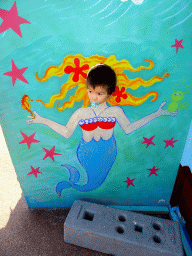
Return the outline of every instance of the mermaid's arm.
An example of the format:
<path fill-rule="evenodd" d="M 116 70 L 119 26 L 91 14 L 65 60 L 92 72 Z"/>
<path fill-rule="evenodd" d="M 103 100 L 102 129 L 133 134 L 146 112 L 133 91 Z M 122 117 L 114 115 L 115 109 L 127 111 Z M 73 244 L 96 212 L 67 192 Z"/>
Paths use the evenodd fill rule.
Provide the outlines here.
<path fill-rule="evenodd" d="M 71 117 L 68 122 L 66 126 L 63 125 L 46 118 L 42 117 L 35 111 L 34 110 L 35 117 L 36 118 L 32 119 L 27 120 L 27 124 L 43 124 L 47 126 L 51 129 L 59 134 L 65 138 L 70 138 L 77 126 L 80 119 L 80 110 L 77 110 Z M 29 117 L 30 119 L 30 116 Z"/>
<path fill-rule="evenodd" d="M 136 121 L 132 123 L 129 121 L 124 112 L 121 108 L 118 108 L 118 113 L 117 117 L 116 117 L 119 124 L 123 130 L 126 134 L 129 134 L 133 132 L 142 127 L 154 119 L 160 116 L 166 115 L 169 116 L 175 116 L 177 115 L 177 111 L 170 113 L 169 111 L 162 109 L 166 102 L 163 102 L 158 109 L 158 110 L 153 113 L 146 116 L 141 119 Z"/>

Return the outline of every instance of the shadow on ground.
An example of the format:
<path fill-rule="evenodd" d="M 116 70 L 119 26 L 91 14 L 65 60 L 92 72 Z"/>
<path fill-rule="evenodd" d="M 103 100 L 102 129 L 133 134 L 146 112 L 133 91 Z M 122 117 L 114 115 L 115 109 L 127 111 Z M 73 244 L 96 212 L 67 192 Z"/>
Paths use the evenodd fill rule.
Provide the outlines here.
<path fill-rule="evenodd" d="M 91 256 L 89 255 L 98 256 L 106 255 L 106 254 L 79 247 L 74 245 L 70 244 L 64 242 L 64 222 L 70 209 L 29 209 L 24 198 L 23 193 L 21 198 L 18 202 L 15 208 L 11 213 L 9 220 L 6 226 L 0 230 L 0 256 L 44 256 L 82 256 Z"/>

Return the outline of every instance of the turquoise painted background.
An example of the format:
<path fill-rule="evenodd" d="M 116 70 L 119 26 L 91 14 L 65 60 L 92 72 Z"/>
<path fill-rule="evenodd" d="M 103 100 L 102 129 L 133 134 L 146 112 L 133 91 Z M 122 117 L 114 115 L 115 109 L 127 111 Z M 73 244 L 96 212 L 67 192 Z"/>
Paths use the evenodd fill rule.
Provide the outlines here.
<path fill-rule="evenodd" d="M 16 4 L 19 16 L 25 19 L 29 22 L 20 25 L 22 37 L 11 29 L 3 30 L 4 11 L 0 11 L 1 22 L 0 33 L 1 48 L 0 53 L 0 117 L 2 127 L 17 175 L 27 203 L 32 208 L 55 207 L 70 207 L 75 199 L 87 199 L 111 205 L 125 206 L 129 205 L 166 206 L 169 202 L 192 118 L 192 105 L 190 100 L 192 95 L 192 86 L 190 86 L 192 79 L 191 67 L 192 53 L 191 27 L 192 15 L 192 1 L 186 0 L 166 0 L 158 1 L 148 0 L 140 1 L 100 0 L 80 0 L 67 1 L 55 0 L 39 1 L 35 0 L 31 1 L 17 0 Z M 36 71 L 41 78 L 49 66 L 59 66 L 68 54 L 82 54 L 85 58 L 96 54 L 105 57 L 115 55 L 117 60 L 127 59 L 133 67 L 148 66 L 144 59 L 151 59 L 155 65 L 153 69 L 140 71 L 136 73 L 128 71 L 123 72 L 131 79 L 138 77 L 148 80 L 155 76 L 163 76 L 167 71 L 170 75 L 161 82 L 156 83 L 150 87 L 141 87 L 134 91 L 127 89 L 132 95 L 140 97 L 151 91 L 157 91 L 159 95 L 156 101 L 149 99 L 139 106 L 121 106 L 131 123 L 157 110 L 161 103 L 166 99 L 165 109 L 170 105 L 173 90 L 185 92 L 183 99 L 179 103 L 190 103 L 184 108 L 179 109 L 176 117 L 164 116 L 158 118 L 131 134 L 127 136 L 117 124 L 114 131 L 117 144 L 117 158 L 104 183 L 98 188 L 89 192 L 79 192 L 71 188 L 63 191 L 60 198 L 54 189 L 58 183 L 69 178 L 69 173 L 60 165 L 65 164 L 75 165 L 81 174 L 79 184 L 86 184 L 86 174 L 78 162 L 76 154 L 76 150 L 81 137 L 81 130 L 79 126 L 70 139 L 65 139 L 45 126 L 41 125 L 30 125 L 26 124 L 28 112 L 21 107 L 21 98 L 25 93 L 32 99 L 31 108 L 43 116 L 65 125 L 72 114 L 84 104 L 77 101 L 73 108 L 68 108 L 60 113 L 55 107 L 48 109 L 35 100 L 40 98 L 47 103 L 53 94 L 58 94 L 62 85 L 67 82 L 69 76 L 51 77 L 46 83 L 41 83 L 35 78 Z M 11 77 L 4 74 L 12 70 L 12 59 L 19 70 L 28 67 L 23 74 L 28 83 L 17 79 L 13 87 Z M 35 134 L 34 139 L 41 141 L 33 144 L 28 148 L 26 143 L 19 144 L 23 139 L 21 131 L 28 136 Z M 43 148 L 50 149 L 55 145 L 55 152 L 59 154 L 54 156 L 54 161 L 50 158 L 43 159 L 45 155 Z M 10 11 L 15 1 L 0 1 L 0 9 Z M 152 138 L 155 145 L 150 145 L 146 148 L 143 137 Z M 164 140 L 172 139 L 177 142 L 167 148 Z M 27 175 L 32 171 L 31 166 L 42 173 Z M 155 174 L 149 175 L 154 165 L 157 170 Z M 126 183 L 127 178 L 133 181 L 131 186 Z M 66 100 L 76 91 L 72 90 L 68 94 Z M 176 41 L 180 42 L 180 47 L 175 47 Z"/>

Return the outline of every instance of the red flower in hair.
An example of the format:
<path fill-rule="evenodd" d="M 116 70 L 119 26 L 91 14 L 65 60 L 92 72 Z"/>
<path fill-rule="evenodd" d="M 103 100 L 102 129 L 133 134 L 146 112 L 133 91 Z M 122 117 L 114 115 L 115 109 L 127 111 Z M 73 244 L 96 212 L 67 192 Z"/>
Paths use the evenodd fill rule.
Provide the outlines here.
<path fill-rule="evenodd" d="M 66 74 L 70 74 L 70 73 L 74 72 L 73 78 L 72 78 L 74 82 L 78 82 L 79 80 L 79 76 L 82 75 L 84 79 L 85 78 L 86 80 L 87 74 L 83 72 L 83 70 L 87 70 L 89 69 L 89 65 L 87 64 L 86 64 L 81 67 L 80 66 L 80 60 L 77 58 L 75 58 L 74 61 L 75 66 L 76 66 L 75 68 L 71 66 L 67 66 L 64 70 L 64 71 Z"/>
<path fill-rule="evenodd" d="M 120 91 L 119 88 L 120 87 L 116 86 L 115 91 L 112 95 L 113 96 L 117 96 L 115 100 L 116 100 L 117 103 L 120 103 L 121 99 L 121 98 L 126 99 L 127 97 L 127 95 L 122 93 L 126 92 L 125 91 L 125 87 L 122 87 L 122 89 Z"/>

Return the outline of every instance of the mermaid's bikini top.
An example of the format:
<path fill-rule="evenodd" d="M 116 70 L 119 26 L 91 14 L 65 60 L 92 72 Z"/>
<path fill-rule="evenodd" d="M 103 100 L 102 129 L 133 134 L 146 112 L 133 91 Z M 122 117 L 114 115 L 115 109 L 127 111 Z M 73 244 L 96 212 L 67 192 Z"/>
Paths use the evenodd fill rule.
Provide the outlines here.
<path fill-rule="evenodd" d="M 116 118 L 114 117 L 103 117 L 97 116 L 94 110 L 93 111 L 96 117 L 87 119 L 81 119 L 79 122 L 79 124 L 83 130 L 89 131 L 93 131 L 94 130 L 98 127 L 100 127 L 102 129 L 110 129 L 114 128 L 114 127 L 116 123 Z M 105 110 L 107 109 L 104 109 L 100 114 Z"/>

